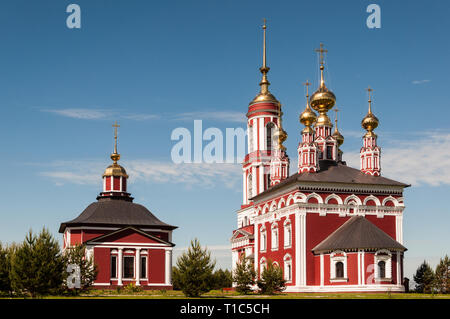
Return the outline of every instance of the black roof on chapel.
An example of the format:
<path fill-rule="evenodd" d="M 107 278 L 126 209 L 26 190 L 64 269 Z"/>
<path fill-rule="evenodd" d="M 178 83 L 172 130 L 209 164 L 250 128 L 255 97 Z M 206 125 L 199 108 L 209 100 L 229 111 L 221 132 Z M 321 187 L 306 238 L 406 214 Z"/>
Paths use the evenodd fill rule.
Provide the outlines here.
<path fill-rule="evenodd" d="M 63 233 L 66 227 L 74 226 L 121 227 L 129 226 L 155 228 L 172 230 L 178 227 L 176 226 L 172 226 L 161 221 L 146 208 L 142 205 L 131 202 L 133 201 L 107 198 L 102 198 L 95 202 L 91 203 L 78 217 L 70 221 L 64 222 L 60 224 L 59 232 Z"/>

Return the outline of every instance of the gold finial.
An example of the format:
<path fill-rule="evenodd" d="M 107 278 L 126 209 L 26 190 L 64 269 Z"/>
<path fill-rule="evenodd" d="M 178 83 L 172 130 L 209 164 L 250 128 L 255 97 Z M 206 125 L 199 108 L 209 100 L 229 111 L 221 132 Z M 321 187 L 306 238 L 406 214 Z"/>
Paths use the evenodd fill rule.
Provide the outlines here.
<path fill-rule="evenodd" d="M 111 155 L 111 159 L 113 160 L 114 164 L 117 164 L 117 162 L 120 158 L 120 154 L 118 154 L 117 150 L 117 146 L 118 132 L 117 128 L 121 126 L 117 124 L 117 121 L 111 126 L 114 127 L 114 141 L 115 139 L 114 146 L 114 150 L 112 154 Z"/>
<path fill-rule="evenodd" d="M 279 103 L 277 99 L 270 93 L 268 88 L 270 84 L 268 80 L 267 75 L 270 69 L 267 65 L 266 41 L 266 30 L 267 28 L 266 19 L 263 19 L 263 27 L 262 25 L 263 33 L 263 47 L 262 66 L 260 67 L 260 71 L 262 74 L 262 79 L 259 84 L 261 88 L 259 94 L 249 103 L 252 104 L 262 102 L 268 102 Z"/>
<path fill-rule="evenodd" d="M 321 75 L 320 87 L 324 87 L 324 77 L 323 73 L 324 67 L 324 53 L 326 53 L 329 51 L 325 49 L 324 50 L 323 43 L 320 43 L 320 45 L 319 49 L 314 49 L 316 50 L 314 51 L 319 53 L 319 59 Z"/>
<path fill-rule="evenodd" d="M 263 22 L 264 23 L 262 29 L 263 27 L 263 63 L 262 67 L 265 68 L 266 68 L 266 28 L 267 28 L 266 24 L 266 20 L 264 17 Z"/>
<path fill-rule="evenodd" d="M 316 121 L 317 117 L 317 116 L 314 112 L 310 107 L 309 102 L 309 87 L 311 84 L 308 80 L 303 84 L 306 88 L 306 107 L 304 111 L 300 114 L 300 119 L 299 119 L 302 124 L 305 125 L 305 129 L 301 132 L 306 133 L 312 133 L 313 131 L 310 126 L 311 125 Z"/>
<path fill-rule="evenodd" d="M 304 85 L 306 89 L 306 93 L 307 103 L 308 105 L 309 91 L 309 87 L 311 84 L 307 79 L 305 83 L 302 84 Z"/>
<path fill-rule="evenodd" d="M 369 104 L 368 108 L 368 112 L 361 122 L 362 127 L 367 130 L 366 137 L 374 137 L 377 135 L 372 131 L 378 126 L 379 122 L 378 118 L 372 113 L 371 107 L 372 99 L 372 95 L 373 89 L 369 86 L 366 90 L 368 93 L 368 104 Z"/>
<path fill-rule="evenodd" d="M 372 113 L 371 108 L 371 102 L 372 102 L 371 98 L 371 94 L 373 91 L 373 89 L 368 86 L 369 87 L 365 90 L 369 93 L 368 94 L 369 111 L 367 112 Z"/>

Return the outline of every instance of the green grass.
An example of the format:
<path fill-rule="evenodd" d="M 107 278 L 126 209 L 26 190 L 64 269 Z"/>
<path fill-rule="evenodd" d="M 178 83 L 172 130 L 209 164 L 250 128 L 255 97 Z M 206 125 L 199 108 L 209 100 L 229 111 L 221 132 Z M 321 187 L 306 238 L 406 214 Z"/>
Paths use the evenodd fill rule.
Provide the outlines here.
<path fill-rule="evenodd" d="M 257 294 L 245 295 L 240 295 L 233 291 L 226 291 L 214 290 L 203 295 L 199 298 L 228 299 L 450 299 L 450 294 L 428 294 L 406 293 L 342 293 L 338 294 L 330 293 L 284 293 L 273 295 L 261 295 Z M 183 299 L 187 298 L 179 291 L 168 290 L 166 291 L 160 290 L 150 290 L 131 293 L 119 292 L 115 290 L 92 290 L 87 293 L 81 294 L 78 296 L 46 296 L 41 298 L 46 299 L 93 299 L 97 298 L 102 299 L 106 298 L 109 299 Z"/>

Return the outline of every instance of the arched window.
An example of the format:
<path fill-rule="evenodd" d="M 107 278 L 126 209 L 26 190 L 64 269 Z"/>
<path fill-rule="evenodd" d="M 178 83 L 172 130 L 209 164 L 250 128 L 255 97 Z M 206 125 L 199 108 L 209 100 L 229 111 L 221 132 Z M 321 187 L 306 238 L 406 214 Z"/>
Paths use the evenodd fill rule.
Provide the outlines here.
<path fill-rule="evenodd" d="M 344 282 L 348 281 L 347 272 L 347 256 L 345 252 L 341 251 L 334 251 L 330 256 L 330 281 L 333 282 Z"/>
<path fill-rule="evenodd" d="M 291 245 L 292 232 L 291 228 L 291 224 L 290 222 L 286 222 L 284 226 L 284 246 L 286 247 L 290 247 Z"/>
<path fill-rule="evenodd" d="M 375 258 L 374 262 L 375 266 L 375 279 L 378 280 L 391 280 L 392 278 L 392 254 L 389 250 L 383 249 L 381 249 L 375 253 Z"/>
<path fill-rule="evenodd" d="M 266 232 L 265 228 L 261 228 L 260 233 L 260 249 L 261 251 L 265 251 L 266 249 Z"/>
<path fill-rule="evenodd" d="M 291 282 L 292 280 L 292 259 L 290 255 L 288 253 L 284 258 L 284 278 L 287 282 Z"/>
<path fill-rule="evenodd" d="M 343 262 L 338 262 L 335 264 L 335 268 L 336 278 L 343 278 L 344 276 L 344 266 Z"/>
<path fill-rule="evenodd" d="M 277 250 L 278 248 L 279 237 L 278 236 L 278 227 L 275 223 L 272 227 L 272 231 L 271 236 L 272 241 L 271 242 L 272 250 Z"/>
<path fill-rule="evenodd" d="M 271 122 L 267 124 L 266 129 L 266 142 L 267 150 L 272 150 L 273 138 L 273 131 L 275 127 L 275 125 Z"/>
<path fill-rule="evenodd" d="M 250 173 L 247 178 L 248 197 L 248 198 L 252 198 L 253 197 L 252 180 L 252 174 Z"/>
<path fill-rule="evenodd" d="M 385 278 L 386 274 L 386 265 L 385 261 L 379 261 L 378 264 L 378 273 L 380 278 Z"/>

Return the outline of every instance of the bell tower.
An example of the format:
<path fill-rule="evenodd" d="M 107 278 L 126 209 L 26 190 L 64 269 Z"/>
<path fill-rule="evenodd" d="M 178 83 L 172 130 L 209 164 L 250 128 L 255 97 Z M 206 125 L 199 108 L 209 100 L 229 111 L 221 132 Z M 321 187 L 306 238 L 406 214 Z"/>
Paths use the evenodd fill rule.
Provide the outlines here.
<path fill-rule="evenodd" d="M 266 46 L 266 21 L 264 18 L 263 31 L 263 43 L 262 66 L 260 69 L 262 75 L 262 79 L 260 83 L 260 91 L 253 100 L 249 103 L 247 115 L 248 149 L 248 153 L 245 157 L 243 164 L 243 207 L 251 203 L 249 199 L 268 189 L 270 185 L 276 183 L 289 173 L 286 167 L 288 159 L 283 148 L 282 142 L 286 139 L 287 135 L 281 128 L 281 104 L 269 90 L 269 83 L 267 75 L 270 69 L 267 65 Z M 272 182 L 271 173 L 275 175 Z M 277 145 L 282 145 L 279 150 Z M 276 156 L 273 161 L 272 156 Z"/>
<path fill-rule="evenodd" d="M 366 89 L 368 92 L 368 104 L 369 102 L 368 112 L 361 122 L 362 127 L 368 132 L 363 136 L 363 146 L 360 151 L 361 169 L 362 172 L 373 176 L 380 176 L 381 168 L 380 161 L 381 149 L 377 145 L 377 135 L 372 131 L 378 127 L 379 121 L 377 117 L 372 113 L 372 98 L 371 94 L 374 90 L 369 87 Z"/>

